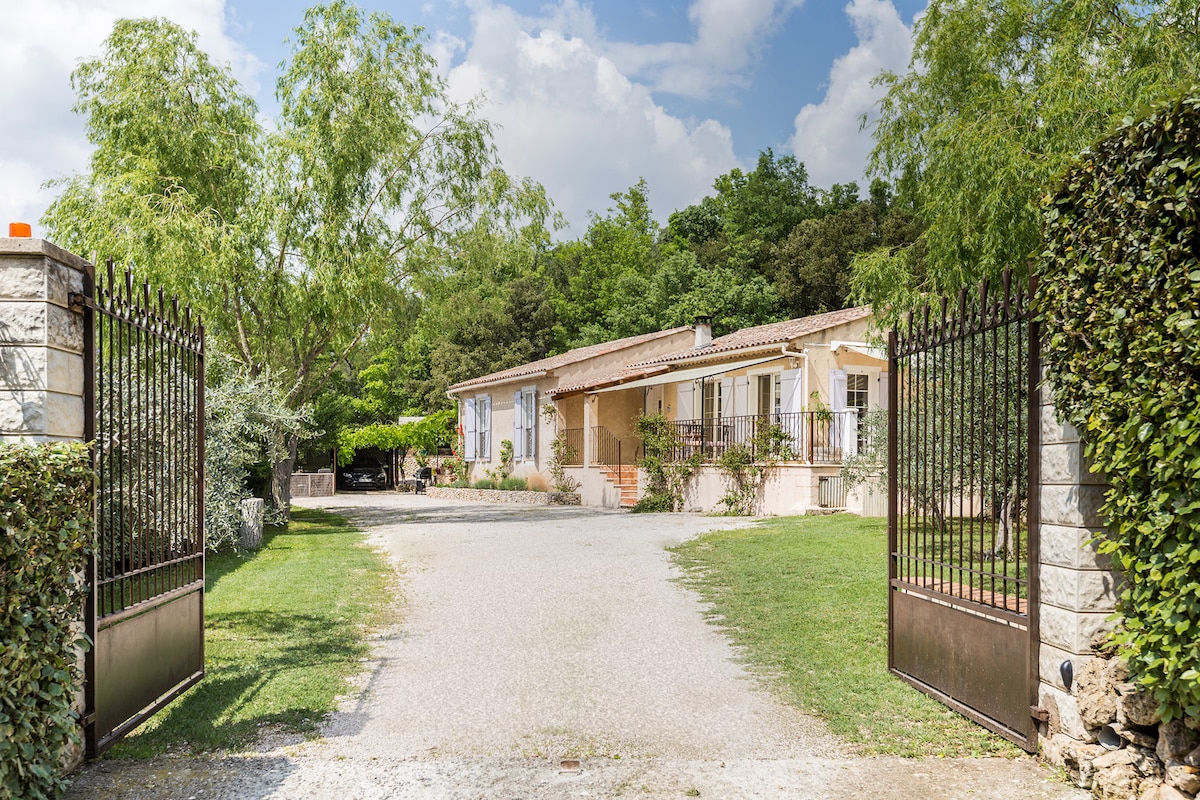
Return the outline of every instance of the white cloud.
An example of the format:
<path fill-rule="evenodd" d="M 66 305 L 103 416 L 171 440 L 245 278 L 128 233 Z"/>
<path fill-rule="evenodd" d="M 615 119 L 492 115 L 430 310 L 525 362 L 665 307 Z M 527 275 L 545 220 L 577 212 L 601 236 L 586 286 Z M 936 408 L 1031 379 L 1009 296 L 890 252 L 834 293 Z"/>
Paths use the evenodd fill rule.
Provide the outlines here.
<path fill-rule="evenodd" d="M 798 159 L 806 164 L 812 184 L 819 186 L 862 180 L 872 144 L 870 129 L 877 103 L 883 95 L 883 87 L 871 86 L 872 79 L 884 70 L 903 72 L 907 67 L 912 53 L 912 30 L 903 23 L 891 0 L 853 0 L 846 7 L 859 43 L 833 63 L 824 99 L 820 103 L 805 105 L 796 116 L 791 148 Z M 860 117 L 868 113 L 868 127 L 860 131 Z"/>
<path fill-rule="evenodd" d="M 647 78 L 656 90 L 697 98 L 709 98 L 722 89 L 746 85 L 750 68 L 767 43 L 770 33 L 779 28 L 788 13 L 803 4 L 803 0 L 743 0 L 734 4 L 724 0 L 694 0 L 687 14 L 696 31 L 694 41 L 651 44 L 601 43 L 604 52 L 629 74 Z"/>
<path fill-rule="evenodd" d="M 41 182 L 85 169 L 91 148 L 85 137 L 82 119 L 70 112 L 75 99 L 68 77 L 79 61 L 99 54 L 101 44 L 118 17 L 164 16 L 199 35 L 200 46 L 218 63 L 228 62 L 249 93 L 255 93 L 262 64 L 226 34 L 224 0 L 27 0 L 6 9 L 5 24 L 8 32 L 0 56 L 0 106 L 6 112 L 0 119 L 0 235 L 7 235 L 7 222 L 26 221 L 34 224 L 36 237 L 38 219 L 54 195 L 40 188 Z"/>
<path fill-rule="evenodd" d="M 652 205 L 662 219 L 672 210 L 697 202 L 709 189 L 714 178 L 736 165 L 729 128 L 715 121 L 687 122 L 671 115 L 654 102 L 650 88 L 633 80 L 588 39 L 573 32 L 595 28 L 589 12 L 568 1 L 542 20 L 522 17 L 506 6 L 479 1 L 473 5 L 471 43 L 463 61 L 450 71 L 449 82 L 452 96 L 459 101 L 486 94 L 485 115 L 498 125 L 496 142 L 507 170 L 539 180 L 572 225 L 571 235 L 581 235 L 588 211 L 604 212 L 608 195 L 627 188 L 644 176 L 649 183 Z"/>

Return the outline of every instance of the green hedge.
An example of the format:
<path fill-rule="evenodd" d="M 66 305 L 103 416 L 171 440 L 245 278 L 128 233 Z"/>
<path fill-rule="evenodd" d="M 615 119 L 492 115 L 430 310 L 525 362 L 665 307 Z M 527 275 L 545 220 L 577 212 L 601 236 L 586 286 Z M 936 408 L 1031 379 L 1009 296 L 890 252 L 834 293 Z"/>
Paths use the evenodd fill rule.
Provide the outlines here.
<path fill-rule="evenodd" d="M 1057 408 L 1080 430 L 1087 454 L 1110 482 L 1103 510 L 1109 529 L 1101 550 L 1111 553 L 1125 577 L 1118 609 L 1124 620 L 1117 636 L 1137 681 L 1157 698 L 1164 719 L 1200 713 L 1200 261 L 1200 95 L 1193 93 L 1157 107 L 1145 119 L 1131 121 L 1077 160 L 1057 193 L 1046 202 L 1047 249 L 1041 257 L 1039 301 L 1048 338 L 1045 358 Z"/>
<path fill-rule="evenodd" d="M 71 624 L 79 618 L 86 591 L 82 578 L 93 539 L 91 504 L 91 473 L 89 452 L 84 445 L 0 445 L 0 637 L 0 798 L 52 798 L 60 796 L 65 785 L 60 764 L 70 744 L 81 740 L 77 716 L 72 710 L 73 693 L 82 680 L 76 661 L 76 636 Z"/>

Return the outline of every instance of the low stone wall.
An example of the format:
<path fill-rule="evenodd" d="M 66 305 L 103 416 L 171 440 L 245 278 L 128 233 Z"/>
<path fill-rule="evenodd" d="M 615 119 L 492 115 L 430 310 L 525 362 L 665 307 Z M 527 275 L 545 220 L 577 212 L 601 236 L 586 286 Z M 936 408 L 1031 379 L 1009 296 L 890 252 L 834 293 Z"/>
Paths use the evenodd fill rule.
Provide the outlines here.
<path fill-rule="evenodd" d="M 470 501 L 507 504 L 554 505 L 580 505 L 580 495 L 576 493 L 516 491 L 442 487 L 426 487 L 425 495 L 432 498 L 465 500 Z"/>
<path fill-rule="evenodd" d="M 1073 681 L 1079 721 L 1088 734 L 1083 742 L 1059 732 L 1043 742 L 1043 752 L 1049 761 L 1063 765 L 1077 785 L 1090 789 L 1099 798 L 1138 798 L 1142 800 L 1183 800 L 1195 797 L 1200 789 L 1200 721 L 1193 717 L 1161 723 L 1156 713 L 1156 702 L 1129 681 L 1129 673 L 1124 661 L 1103 650 L 1095 650 L 1095 656 L 1085 664 Z M 1051 703 L 1049 725 L 1052 731 L 1060 726 L 1062 709 Z"/>

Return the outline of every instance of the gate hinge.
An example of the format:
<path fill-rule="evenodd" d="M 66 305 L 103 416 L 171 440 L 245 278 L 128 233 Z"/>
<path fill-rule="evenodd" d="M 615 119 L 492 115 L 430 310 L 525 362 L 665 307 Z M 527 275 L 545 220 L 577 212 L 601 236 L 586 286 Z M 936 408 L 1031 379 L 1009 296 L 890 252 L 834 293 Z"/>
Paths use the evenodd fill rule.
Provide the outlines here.
<path fill-rule="evenodd" d="M 1044 723 L 1049 723 L 1050 719 L 1050 712 L 1047 708 L 1039 706 L 1030 706 L 1030 712 L 1032 717 L 1037 720 Z"/>
<path fill-rule="evenodd" d="M 81 727 L 88 727 L 95 723 L 96 719 L 96 712 L 91 712 L 84 715 L 81 715 L 78 720 Z"/>
<path fill-rule="evenodd" d="M 77 292 L 68 292 L 68 307 L 73 310 L 81 311 L 87 306 L 87 299 L 84 294 Z"/>

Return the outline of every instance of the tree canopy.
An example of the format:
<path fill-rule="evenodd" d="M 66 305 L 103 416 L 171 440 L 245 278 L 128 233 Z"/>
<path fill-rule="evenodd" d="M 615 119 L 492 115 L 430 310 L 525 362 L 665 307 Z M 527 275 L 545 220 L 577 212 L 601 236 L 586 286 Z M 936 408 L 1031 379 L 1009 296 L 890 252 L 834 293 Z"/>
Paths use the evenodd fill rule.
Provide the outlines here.
<path fill-rule="evenodd" d="M 907 73 L 881 76 L 888 91 L 881 105 L 870 169 L 877 175 L 898 181 L 910 194 L 921 233 L 915 249 L 892 246 L 860 260 L 854 275 L 856 298 L 883 306 L 914 307 L 921 292 L 955 291 L 1008 268 L 1024 270 L 1028 259 L 1040 251 L 1039 201 L 1073 158 L 1136 109 L 1196 78 L 1200 57 L 1200 28 L 1195 0 L 1148 3 L 1114 3 L 1092 0 L 1064 3 L 1053 0 L 933 0 L 917 24 L 912 61 Z"/>
<path fill-rule="evenodd" d="M 293 409 L 311 400 L 340 366 L 353 357 L 410 280 L 409 251 L 469 224 L 488 184 L 502 196 L 509 183 L 498 175 L 488 124 L 472 108 L 448 102 L 443 83 L 417 31 L 339 1 L 309 9 L 291 41 L 291 54 L 275 86 L 281 112 L 268 130 L 259 123 L 256 106 L 226 68 L 214 65 L 191 34 L 162 18 L 118 21 L 98 57 L 82 63 L 72 77 L 93 150 L 89 172 L 67 179 L 43 222 L 57 241 L 79 251 L 113 253 L 134 263 L 138 274 L 197 305 L 217 343 L 254 376 L 270 370 Z M 284 484 L 292 462 L 284 458 L 277 471 Z M 276 485 L 276 498 L 286 503 L 286 487 Z"/>

